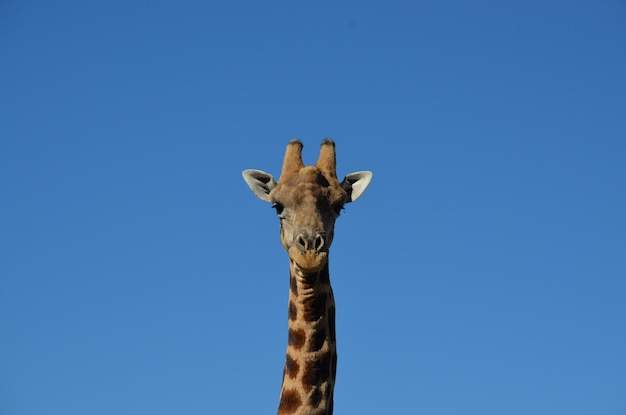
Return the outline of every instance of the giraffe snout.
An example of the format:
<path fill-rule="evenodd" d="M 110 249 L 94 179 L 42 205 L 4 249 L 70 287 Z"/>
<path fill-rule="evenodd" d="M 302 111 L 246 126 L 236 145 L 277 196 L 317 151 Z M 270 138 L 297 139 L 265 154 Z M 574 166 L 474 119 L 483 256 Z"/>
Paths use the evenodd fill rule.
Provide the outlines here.
<path fill-rule="evenodd" d="M 310 251 L 320 252 L 324 249 L 325 245 L 325 232 L 316 232 L 312 233 L 304 231 L 298 234 L 295 239 L 295 243 L 299 250 L 303 252 Z"/>

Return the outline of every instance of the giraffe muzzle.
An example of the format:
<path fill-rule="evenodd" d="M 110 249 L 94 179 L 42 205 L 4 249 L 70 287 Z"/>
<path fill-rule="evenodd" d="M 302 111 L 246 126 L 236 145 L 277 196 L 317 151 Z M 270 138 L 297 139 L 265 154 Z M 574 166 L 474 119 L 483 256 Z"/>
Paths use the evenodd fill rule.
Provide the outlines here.
<path fill-rule="evenodd" d="M 328 246 L 326 243 L 325 233 L 321 232 L 309 233 L 311 232 L 299 232 L 294 239 L 294 243 L 288 250 L 289 256 L 298 266 L 303 272 L 317 272 L 323 268 L 327 261 L 328 255 Z"/>

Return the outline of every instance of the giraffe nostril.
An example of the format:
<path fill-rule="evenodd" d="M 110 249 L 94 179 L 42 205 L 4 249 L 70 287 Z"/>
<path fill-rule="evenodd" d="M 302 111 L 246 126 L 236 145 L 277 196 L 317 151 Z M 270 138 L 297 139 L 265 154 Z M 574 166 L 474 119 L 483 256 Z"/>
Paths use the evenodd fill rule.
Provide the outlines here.
<path fill-rule="evenodd" d="M 301 250 L 307 250 L 307 242 L 303 234 L 299 234 L 296 238 L 296 243 Z"/>
<path fill-rule="evenodd" d="M 325 246 L 325 236 L 323 232 L 317 232 L 313 235 L 306 232 L 302 232 L 296 236 L 294 241 L 296 245 L 300 250 L 305 251 L 313 251 L 320 252 Z"/>
<path fill-rule="evenodd" d="M 324 240 L 323 235 L 319 234 L 317 234 L 315 238 L 314 245 L 315 250 L 319 252 L 324 246 Z"/>

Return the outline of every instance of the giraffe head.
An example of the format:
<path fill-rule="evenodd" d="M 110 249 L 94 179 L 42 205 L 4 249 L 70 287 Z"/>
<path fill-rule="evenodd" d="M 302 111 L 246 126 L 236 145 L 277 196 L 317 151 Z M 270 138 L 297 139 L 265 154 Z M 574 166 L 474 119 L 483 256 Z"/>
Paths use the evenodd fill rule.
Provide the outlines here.
<path fill-rule="evenodd" d="M 291 260 L 304 272 L 318 272 L 326 265 L 329 251 L 333 238 L 335 222 L 345 204 L 352 202 L 362 195 L 372 179 L 372 172 L 365 171 L 348 174 L 341 183 L 337 178 L 336 165 L 335 144 L 330 138 L 323 141 L 317 163 L 313 166 L 304 166 L 302 159 L 302 142 L 294 139 L 287 146 L 280 178 L 277 183 L 271 174 L 257 170 L 243 170 L 243 178 L 257 197 L 272 204 L 280 220 L 280 234 L 282 246 L 286 249 Z"/>

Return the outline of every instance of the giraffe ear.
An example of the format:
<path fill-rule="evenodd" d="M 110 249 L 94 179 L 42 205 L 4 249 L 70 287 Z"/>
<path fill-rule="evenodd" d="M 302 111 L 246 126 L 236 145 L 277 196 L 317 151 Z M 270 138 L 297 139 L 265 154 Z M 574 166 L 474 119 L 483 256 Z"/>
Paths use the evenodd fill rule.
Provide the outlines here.
<path fill-rule="evenodd" d="M 342 188 L 348 192 L 348 202 L 352 202 L 358 199 L 364 192 L 370 183 L 373 176 L 372 172 L 368 171 L 361 171 L 346 175 L 346 176 L 341 184 Z"/>
<path fill-rule="evenodd" d="M 242 172 L 243 178 L 255 195 L 262 200 L 267 202 L 271 202 L 269 195 L 270 191 L 277 185 L 272 175 L 262 171 L 249 169 Z"/>

